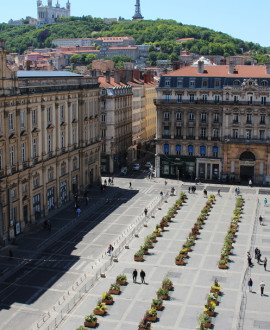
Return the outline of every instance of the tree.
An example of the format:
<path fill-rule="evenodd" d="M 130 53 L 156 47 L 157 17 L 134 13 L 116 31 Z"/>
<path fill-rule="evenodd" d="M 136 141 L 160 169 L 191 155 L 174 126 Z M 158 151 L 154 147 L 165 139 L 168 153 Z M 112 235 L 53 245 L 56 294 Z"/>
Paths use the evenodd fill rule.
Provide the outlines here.
<path fill-rule="evenodd" d="M 91 64 L 93 60 L 96 60 L 98 58 L 96 54 L 88 54 L 85 59 L 85 63 L 87 64 Z"/>
<path fill-rule="evenodd" d="M 170 56 L 171 63 L 172 62 L 180 60 L 179 59 L 177 54 L 176 53 L 172 53 Z"/>

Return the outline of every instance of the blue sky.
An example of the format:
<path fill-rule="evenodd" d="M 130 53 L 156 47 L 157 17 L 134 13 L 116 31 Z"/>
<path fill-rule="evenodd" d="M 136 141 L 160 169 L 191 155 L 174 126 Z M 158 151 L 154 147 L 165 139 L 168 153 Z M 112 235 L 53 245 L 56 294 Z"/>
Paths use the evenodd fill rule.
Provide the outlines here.
<path fill-rule="evenodd" d="M 167 18 L 176 20 L 185 24 L 189 24 L 206 27 L 219 31 L 227 33 L 232 36 L 248 41 L 258 42 L 263 46 L 270 46 L 270 39 L 269 35 L 270 25 L 270 20 L 268 16 L 270 11 L 270 0 L 261 0 L 257 3 L 252 0 L 228 0 L 224 1 L 196 0 L 189 1 L 173 0 L 141 0 L 141 8 L 142 14 L 146 19 Z M 117 17 L 121 16 L 127 19 L 131 18 L 134 13 L 134 7 L 136 0 L 104 0 L 100 1 L 86 0 L 70 0 L 71 4 L 71 14 L 75 16 L 90 15 L 97 17 Z M 10 18 L 17 19 L 28 16 L 36 17 L 36 0 L 16 0 L 8 1 L 0 0 L 0 22 L 7 22 Z M 59 0 L 61 6 L 64 6 L 67 0 Z M 47 4 L 47 0 L 43 0 L 43 3 Z M 56 0 L 52 0 L 55 6 Z"/>

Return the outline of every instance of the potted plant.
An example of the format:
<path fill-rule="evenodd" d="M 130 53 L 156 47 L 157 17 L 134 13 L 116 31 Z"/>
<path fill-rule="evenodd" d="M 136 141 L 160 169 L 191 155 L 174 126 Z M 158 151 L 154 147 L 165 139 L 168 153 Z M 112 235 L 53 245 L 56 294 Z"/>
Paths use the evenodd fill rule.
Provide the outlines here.
<path fill-rule="evenodd" d="M 218 297 L 218 294 L 216 293 L 210 293 L 208 296 L 207 300 L 209 301 L 207 302 L 213 302 L 217 305 L 218 303 L 218 299 L 217 301 Z"/>
<path fill-rule="evenodd" d="M 200 327 L 201 325 L 205 327 L 206 328 L 211 328 L 211 318 L 208 314 L 204 313 L 200 314 L 198 318 Z"/>
<path fill-rule="evenodd" d="M 147 236 L 146 237 L 144 243 L 145 247 L 146 245 L 148 249 L 151 248 L 153 248 L 153 245 L 151 240 L 150 239 L 149 235 Z"/>
<path fill-rule="evenodd" d="M 107 308 L 105 304 L 106 303 L 103 303 L 101 299 L 98 299 L 97 305 L 96 306 L 94 310 L 94 314 L 99 315 L 104 315 L 106 312 Z"/>
<path fill-rule="evenodd" d="M 211 302 L 208 302 L 205 304 L 204 313 L 208 314 L 209 316 L 213 316 L 215 315 L 215 311 L 214 313 L 216 305 L 213 301 L 209 301 Z"/>
<path fill-rule="evenodd" d="M 116 283 L 123 286 L 124 285 L 126 285 L 127 281 L 127 276 L 125 274 L 122 274 L 118 275 L 116 279 Z"/>
<path fill-rule="evenodd" d="M 159 289 L 156 293 L 158 298 L 160 298 L 164 300 L 168 300 L 169 294 L 168 295 L 169 290 L 167 289 L 159 288 Z"/>
<path fill-rule="evenodd" d="M 154 234 L 158 237 L 159 237 L 161 236 L 160 232 L 161 234 L 161 228 L 159 228 L 161 227 L 157 228 L 157 225 L 153 232 L 153 234 Z"/>
<path fill-rule="evenodd" d="M 184 258 L 187 258 L 188 256 L 189 249 L 188 248 L 184 248 L 180 250 L 179 255 L 180 255 Z"/>
<path fill-rule="evenodd" d="M 157 235 L 154 233 L 153 233 L 149 235 L 149 238 L 152 243 L 153 243 L 157 242 L 157 238 L 156 240 Z"/>
<path fill-rule="evenodd" d="M 117 283 L 113 283 L 115 284 L 111 284 L 109 292 L 110 294 L 114 294 L 119 295 L 120 293 L 120 285 Z"/>
<path fill-rule="evenodd" d="M 183 259 L 185 259 L 187 255 L 183 256 L 179 254 L 179 255 L 175 257 L 175 264 L 178 265 L 183 265 L 185 264 L 185 260 Z"/>
<path fill-rule="evenodd" d="M 151 307 L 153 307 L 157 310 L 159 310 L 159 311 L 163 309 L 163 300 L 159 298 L 155 299 L 153 299 L 152 302 Z"/>
<path fill-rule="evenodd" d="M 149 310 L 147 310 L 145 316 L 148 321 L 152 322 L 156 322 L 157 316 L 157 312 L 155 308 L 153 307 Z"/>
<path fill-rule="evenodd" d="M 144 252 L 144 251 L 140 249 L 140 250 L 137 251 L 134 255 L 134 261 L 143 261 L 144 259 L 143 260 Z"/>
<path fill-rule="evenodd" d="M 219 294 L 221 289 L 222 289 L 222 288 L 218 281 L 217 280 L 216 278 L 214 282 L 214 283 L 211 287 L 211 288 L 210 292 Z"/>
<path fill-rule="evenodd" d="M 104 292 L 102 296 L 102 302 L 106 304 L 107 305 L 112 305 L 113 303 L 113 297 L 110 293 L 106 292 Z"/>
<path fill-rule="evenodd" d="M 144 244 L 140 247 L 140 250 L 142 250 L 144 255 L 147 255 L 148 253 L 148 245 Z"/>
<path fill-rule="evenodd" d="M 97 317 L 92 313 L 92 314 L 85 316 L 84 326 L 87 327 L 94 328 L 96 325 L 97 321 Z"/>
<path fill-rule="evenodd" d="M 80 326 L 80 327 L 75 330 L 87 330 L 87 328 L 83 326 Z"/>
<path fill-rule="evenodd" d="M 169 290 L 169 291 L 173 289 L 173 284 L 171 280 L 167 277 L 162 281 L 162 288 L 165 289 Z"/>
<path fill-rule="evenodd" d="M 219 263 L 218 268 L 221 269 L 228 269 L 227 263 L 226 259 L 223 259 L 219 260 Z"/>
<path fill-rule="evenodd" d="M 146 318 L 145 316 L 140 322 L 138 326 L 138 330 L 142 330 L 149 329 L 147 330 L 151 329 L 151 322 L 149 322 Z"/>

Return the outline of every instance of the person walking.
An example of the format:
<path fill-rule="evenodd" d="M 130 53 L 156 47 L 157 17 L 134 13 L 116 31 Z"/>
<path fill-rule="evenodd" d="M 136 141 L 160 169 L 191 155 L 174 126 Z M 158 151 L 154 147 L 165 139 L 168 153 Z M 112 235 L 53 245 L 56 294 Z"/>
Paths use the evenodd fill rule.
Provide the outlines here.
<path fill-rule="evenodd" d="M 267 205 L 267 198 L 265 196 L 264 203 L 265 208 Z"/>
<path fill-rule="evenodd" d="M 261 258 L 261 253 L 259 249 L 258 248 L 257 255 L 257 260 L 258 264 L 260 264 Z"/>
<path fill-rule="evenodd" d="M 188 191 L 190 194 L 191 187 L 189 185 Z"/>
<path fill-rule="evenodd" d="M 264 294 L 264 292 L 265 284 L 262 280 L 260 284 L 261 296 L 265 295 Z"/>
<path fill-rule="evenodd" d="M 104 186 L 107 186 L 107 180 L 105 178 L 104 182 Z"/>
<path fill-rule="evenodd" d="M 220 193 L 220 189 L 219 188 L 217 194 L 220 198 L 221 197 Z"/>
<path fill-rule="evenodd" d="M 147 208 L 144 209 L 145 217 L 146 217 L 148 212 Z"/>
<path fill-rule="evenodd" d="M 267 263 L 267 259 L 266 256 L 263 262 L 264 269 L 266 272 Z"/>
<path fill-rule="evenodd" d="M 250 178 L 249 182 L 248 186 L 249 184 L 249 187 L 252 187 L 252 180 Z"/>
<path fill-rule="evenodd" d="M 161 190 L 160 195 L 160 197 L 163 198 L 163 192 Z"/>
<path fill-rule="evenodd" d="M 241 194 L 240 193 L 240 189 L 241 188 L 237 187 L 237 195 Z"/>
<path fill-rule="evenodd" d="M 145 275 L 146 275 L 144 271 L 142 270 L 141 269 L 140 275 L 141 279 L 141 283 L 145 283 Z"/>
<path fill-rule="evenodd" d="M 250 278 L 248 282 L 249 292 L 252 292 L 252 288 L 253 282 L 251 278 Z"/>
<path fill-rule="evenodd" d="M 165 182 L 165 187 L 167 185 L 167 181 L 165 180 L 164 184 Z"/>
<path fill-rule="evenodd" d="M 205 189 L 203 190 L 204 196 L 206 199 L 207 197 L 207 190 Z"/>
<path fill-rule="evenodd" d="M 129 182 L 129 188 L 132 189 L 132 184 L 133 183 Z"/>
<path fill-rule="evenodd" d="M 252 261 L 249 251 L 247 254 L 247 258 L 249 267 L 253 266 L 252 265 Z"/>
<path fill-rule="evenodd" d="M 79 206 L 77 209 L 77 216 L 79 217 L 81 213 L 81 210 Z"/>
<path fill-rule="evenodd" d="M 235 196 L 237 196 L 237 186 L 235 189 Z"/>
<path fill-rule="evenodd" d="M 259 224 L 262 225 L 263 221 L 263 219 L 261 215 L 259 217 Z"/>
<path fill-rule="evenodd" d="M 112 245 L 110 244 L 108 248 L 107 254 L 108 253 L 111 257 L 114 249 Z"/>
<path fill-rule="evenodd" d="M 133 274 L 133 283 L 136 283 L 137 281 L 137 275 L 138 273 L 136 269 L 134 269 Z"/>

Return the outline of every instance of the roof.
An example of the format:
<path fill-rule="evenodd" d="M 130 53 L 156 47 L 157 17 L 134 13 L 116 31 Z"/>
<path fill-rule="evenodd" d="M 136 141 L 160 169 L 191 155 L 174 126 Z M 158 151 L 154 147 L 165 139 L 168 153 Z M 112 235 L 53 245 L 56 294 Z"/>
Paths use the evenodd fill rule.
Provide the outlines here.
<path fill-rule="evenodd" d="M 106 88 L 119 87 L 123 86 L 127 86 L 127 84 L 121 83 L 123 82 L 117 83 L 115 82 L 114 77 L 110 77 L 110 83 L 107 83 L 106 81 L 106 77 L 98 77 L 98 80 L 100 84 L 100 87 Z"/>
<path fill-rule="evenodd" d="M 131 37 L 125 36 L 123 37 L 100 37 L 96 38 L 99 40 L 108 41 L 112 42 L 110 41 L 121 41 L 126 39 L 130 39 L 132 40 L 135 38 Z"/>
<path fill-rule="evenodd" d="M 193 77 L 228 77 L 232 78 L 236 77 L 241 78 L 239 77 L 248 78 L 270 78 L 270 74 L 266 74 L 266 67 L 261 65 L 262 66 L 258 66 L 240 65 L 234 66 L 235 73 L 229 75 L 229 65 L 218 65 L 214 66 L 204 66 L 204 73 L 198 73 L 198 66 L 189 66 L 181 68 L 164 75 L 165 76 L 177 76 L 182 77 L 180 76 Z"/>
<path fill-rule="evenodd" d="M 139 48 L 136 47 L 109 47 L 109 50 L 135 50 Z"/>
<path fill-rule="evenodd" d="M 181 38 L 175 41 L 178 42 L 182 42 L 190 40 L 194 40 L 196 38 L 193 37 L 189 37 L 191 38 Z"/>
<path fill-rule="evenodd" d="M 65 71 L 17 71 L 18 78 L 32 78 L 36 77 L 40 78 L 57 77 L 82 77 L 82 76 L 71 72 Z"/>

